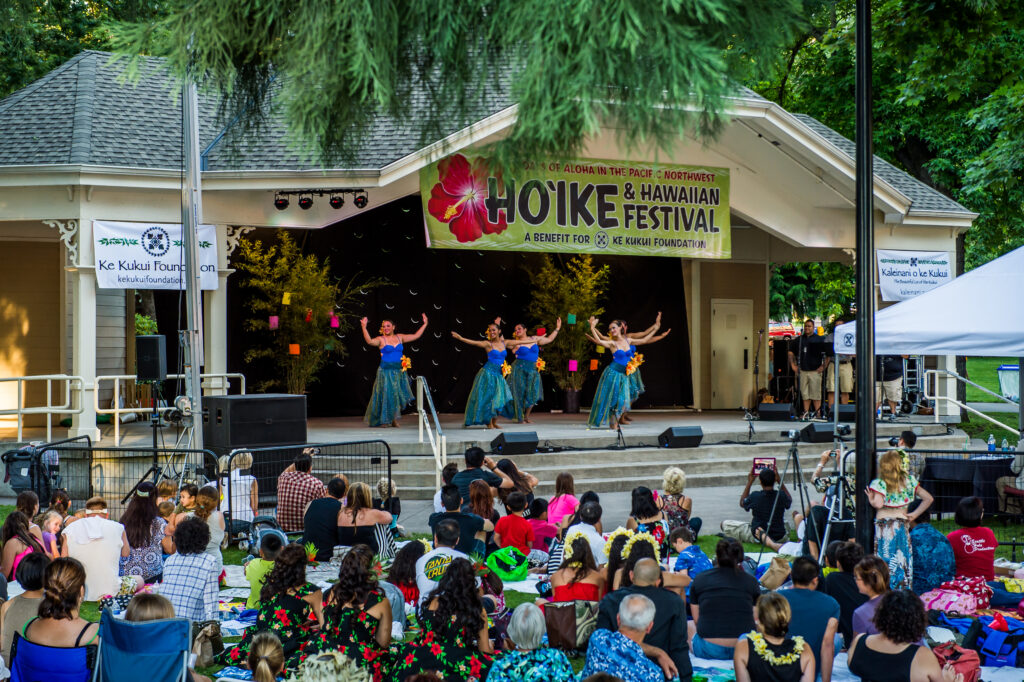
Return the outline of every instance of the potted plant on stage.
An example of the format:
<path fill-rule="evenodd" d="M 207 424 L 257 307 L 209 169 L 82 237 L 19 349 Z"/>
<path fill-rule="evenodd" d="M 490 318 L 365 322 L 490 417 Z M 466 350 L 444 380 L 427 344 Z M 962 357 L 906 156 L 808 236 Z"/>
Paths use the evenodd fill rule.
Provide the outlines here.
<path fill-rule="evenodd" d="M 589 359 L 595 351 L 594 344 L 585 338 L 589 328 L 587 322 L 590 316 L 599 316 L 605 311 L 601 305 L 608 282 L 609 274 L 607 266 L 595 267 L 591 255 L 578 255 L 561 264 L 561 257 L 544 254 L 541 267 L 530 274 L 532 287 L 528 315 L 542 325 L 551 325 L 561 316 L 563 324 L 557 339 L 543 349 L 542 356 L 545 361 L 546 371 L 564 393 L 564 412 L 578 414 L 580 405 L 580 392 L 589 371 L 590 363 Z"/>
<path fill-rule="evenodd" d="M 287 393 L 302 394 L 331 356 L 344 357 L 347 353 L 343 340 L 347 331 L 353 328 L 359 299 L 371 290 L 389 282 L 381 277 L 357 281 L 358 274 L 341 286 L 332 275 L 328 259 L 304 253 L 288 233 L 280 230 L 276 244 L 265 244 L 257 239 L 240 239 L 235 265 L 243 275 L 240 286 L 249 292 L 244 304 L 252 315 L 245 323 L 249 345 L 243 357 L 246 363 L 265 359 L 272 364 L 275 378 L 256 384 L 259 391 L 282 386 Z"/>

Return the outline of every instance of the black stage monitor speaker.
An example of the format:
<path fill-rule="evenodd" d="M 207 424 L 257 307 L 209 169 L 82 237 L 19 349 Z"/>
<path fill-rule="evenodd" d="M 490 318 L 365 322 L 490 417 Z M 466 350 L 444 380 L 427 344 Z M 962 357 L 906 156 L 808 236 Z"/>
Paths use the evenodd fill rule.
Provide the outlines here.
<path fill-rule="evenodd" d="M 834 428 L 832 423 L 812 422 L 806 425 L 801 431 L 801 441 L 809 443 L 824 443 L 833 441 Z"/>
<path fill-rule="evenodd" d="M 227 454 L 232 449 L 244 447 L 250 448 L 307 443 L 306 399 L 305 395 L 275 394 L 249 394 L 205 397 L 203 401 L 204 415 L 204 445 L 218 454 Z"/>
<path fill-rule="evenodd" d="M 788 421 L 793 418 L 791 403 L 761 403 L 758 408 L 758 412 L 759 416 L 762 421 Z"/>
<path fill-rule="evenodd" d="M 144 381 L 165 381 L 167 376 L 166 353 L 166 341 L 164 335 L 140 335 L 135 337 L 136 341 L 136 372 L 137 380 Z"/>
<path fill-rule="evenodd" d="M 840 404 L 835 406 L 835 408 L 838 412 L 838 421 L 852 423 L 856 421 L 856 406 L 851 404 Z"/>
<path fill-rule="evenodd" d="M 680 426 L 678 427 L 671 427 L 667 429 L 658 436 L 659 447 L 668 448 L 686 448 L 699 446 L 702 440 L 703 434 L 700 426 Z"/>
<path fill-rule="evenodd" d="M 491 448 L 493 453 L 505 456 L 525 454 L 534 454 L 537 450 L 539 440 L 536 432 L 510 432 L 501 434 L 491 442 Z"/>

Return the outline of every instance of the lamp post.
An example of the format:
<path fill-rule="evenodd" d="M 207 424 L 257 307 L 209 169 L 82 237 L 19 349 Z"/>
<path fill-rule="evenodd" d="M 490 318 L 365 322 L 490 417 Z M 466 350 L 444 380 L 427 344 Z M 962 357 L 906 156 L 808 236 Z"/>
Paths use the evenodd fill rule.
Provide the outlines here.
<path fill-rule="evenodd" d="M 203 449 L 203 424 L 201 380 L 200 375 L 202 336 L 201 272 L 199 266 L 199 250 L 197 233 L 202 214 L 197 95 L 195 83 L 188 79 L 183 86 L 182 112 L 184 160 L 184 173 L 181 202 L 183 246 L 185 257 L 186 321 L 187 329 L 180 331 L 184 359 L 185 393 L 190 402 L 193 415 L 192 448 Z"/>

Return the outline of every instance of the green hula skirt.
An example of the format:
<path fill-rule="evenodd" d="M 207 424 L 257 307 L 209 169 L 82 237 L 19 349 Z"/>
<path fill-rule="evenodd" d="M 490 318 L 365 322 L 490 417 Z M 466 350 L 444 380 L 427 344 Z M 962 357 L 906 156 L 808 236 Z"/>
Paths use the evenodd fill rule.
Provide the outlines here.
<path fill-rule="evenodd" d="M 408 374 L 401 369 L 401 363 L 386 363 L 382 362 L 378 370 L 369 403 L 363 419 L 372 427 L 387 425 L 400 417 L 403 409 L 413 403 L 414 399 Z"/>
<path fill-rule="evenodd" d="M 523 421 L 526 410 L 535 405 L 542 399 L 543 391 L 540 375 L 535 362 L 517 360 L 513 363 L 511 373 L 508 378 L 514 402 L 514 416 L 517 421 Z"/>
<path fill-rule="evenodd" d="M 494 417 L 499 416 L 511 418 L 514 411 L 512 394 L 507 383 L 502 375 L 501 366 L 487 361 L 475 377 L 466 407 L 464 422 L 466 426 L 479 425 L 487 425 Z"/>
<path fill-rule="evenodd" d="M 588 426 L 598 428 L 613 418 L 616 420 L 629 407 L 630 385 L 625 366 L 615 361 L 606 366 L 601 376 L 592 405 L 588 422 Z"/>
<path fill-rule="evenodd" d="M 641 394 L 645 392 L 645 386 L 642 379 L 639 368 L 627 377 L 629 384 L 629 404 L 630 406 L 638 399 Z"/>

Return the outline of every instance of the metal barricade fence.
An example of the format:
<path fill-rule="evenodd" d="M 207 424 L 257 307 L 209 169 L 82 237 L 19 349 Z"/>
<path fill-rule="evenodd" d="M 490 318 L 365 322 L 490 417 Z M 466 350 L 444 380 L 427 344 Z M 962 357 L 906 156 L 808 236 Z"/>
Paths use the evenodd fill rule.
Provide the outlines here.
<path fill-rule="evenodd" d="M 1017 477 L 1024 464 L 1024 453 L 957 450 L 913 450 L 908 451 L 911 472 L 918 478 L 921 486 L 934 496 L 935 500 L 929 511 L 932 525 L 946 535 L 957 527 L 954 517 L 958 504 L 963 498 L 974 496 L 981 499 L 985 514 L 982 523 L 991 528 L 1001 546 L 996 555 L 1016 559 L 1017 547 L 1024 547 L 1024 497 L 1013 494 Z"/>
<path fill-rule="evenodd" d="M 382 479 L 392 479 L 392 461 L 390 446 L 383 440 L 342 442 L 309 444 L 258 448 L 238 448 L 219 460 L 223 493 L 231 519 L 238 519 L 237 510 L 248 508 L 250 500 L 250 490 L 235 490 L 234 479 L 229 473 L 237 470 L 241 473 L 247 470 L 255 478 L 258 492 L 258 507 L 255 514 L 273 515 L 277 504 L 278 478 L 294 461 L 297 456 L 305 451 L 312 455 L 312 474 L 325 484 L 340 474 L 344 474 L 350 486 L 357 482 L 367 483 L 374 497 L 378 497 L 377 484 Z"/>
<path fill-rule="evenodd" d="M 208 450 L 170 449 L 143 447 L 126 448 L 77 446 L 73 444 L 65 444 L 48 449 L 58 455 L 61 482 L 71 498 L 72 510 L 80 509 L 90 497 L 102 497 L 106 502 L 112 519 L 119 520 L 127 505 L 130 497 L 140 482 L 145 480 L 157 483 L 163 480 L 173 480 L 176 489 L 189 482 L 200 487 L 217 482 L 217 458 Z"/>

